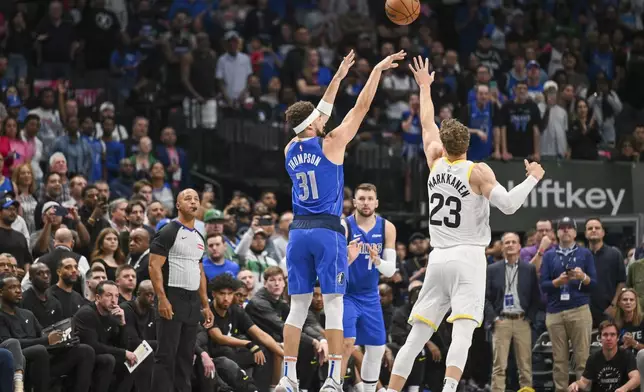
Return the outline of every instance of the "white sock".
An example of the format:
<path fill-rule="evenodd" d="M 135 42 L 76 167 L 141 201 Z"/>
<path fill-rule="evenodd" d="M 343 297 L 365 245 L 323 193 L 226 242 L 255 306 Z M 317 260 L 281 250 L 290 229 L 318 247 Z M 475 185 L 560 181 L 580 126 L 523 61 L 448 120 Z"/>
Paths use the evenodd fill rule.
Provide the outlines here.
<path fill-rule="evenodd" d="M 419 392 L 420 388 L 419 386 L 411 386 L 407 387 L 407 392 Z"/>
<path fill-rule="evenodd" d="M 285 356 L 284 358 L 284 362 L 283 366 L 284 370 L 284 376 L 288 378 L 292 381 L 297 383 L 298 380 L 297 375 L 296 367 L 297 361 L 297 357 L 293 357 Z"/>
<path fill-rule="evenodd" d="M 14 380 L 18 380 L 22 381 L 23 379 L 23 373 L 17 372 L 15 373 L 14 374 Z"/>
<path fill-rule="evenodd" d="M 366 392 L 376 392 L 377 382 L 373 383 L 365 382 L 363 382 L 363 391 Z"/>
<path fill-rule="evenodd" d="M 444 384 L 442 392 L 456 392 L 458 385 L 458 381 L 452 378 L 448 377 L 447 376 L 444 380 Z"/>
<path fill-rule="evenodd" d="M 358 382 L 360 383 L 355 384 L 353 389 L 354 389 L 355 392 L 364 392 L 364 383 L 362 382 Z"/>
<path fill-rule="evenodd" d="M 342 384 L 341 375 L 341 371 L 342 355 L 329 355 L 329 368 L 328 377 L 330 377 L 337 383 L 341 385 Z"/>

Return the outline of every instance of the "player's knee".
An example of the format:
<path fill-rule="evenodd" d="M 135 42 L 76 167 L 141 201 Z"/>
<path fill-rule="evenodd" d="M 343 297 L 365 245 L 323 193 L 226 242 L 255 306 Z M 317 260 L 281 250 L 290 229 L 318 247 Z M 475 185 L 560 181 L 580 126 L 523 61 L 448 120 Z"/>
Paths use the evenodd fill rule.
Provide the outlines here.
<path fill-rule="evenodd" d="M 366 345 L 365 348 L 365 353 L 362 364 L 361 373 L 363 380 L 370 382 L 377 382 L 379 377 L 381 368 L 382 360 L 385 350 L 385 346 L 378 346 Z"/>
<path fill-rule="evenodd" d="M 290 311 L 285 323 L 300 329 L 302 329 L 308 314 L 308 310 L 312 300 L 314 294 L 311 293 L 307 294 L 300 294 L 292 295 L 290 305 Z"/>
<path fill-rule="evenodd" d="M 471 344 L 473 333 L 478 324 L 476 321 L 468 319 L 458 319 L 453 322 L 452 340 L 446 360 L 446 365 L 456 367 L 462 371 L 464 369 L 467 359 L 467 355 Z"/>
<path fill-rule="evenodd" d="M 327 330 L 331 329 L 336 330 L 343 330 L 343 311 L 344 307 L 342 294 L 323 294 L 324 309 L 326 317 L 326 322 L 325 329 Z"/>

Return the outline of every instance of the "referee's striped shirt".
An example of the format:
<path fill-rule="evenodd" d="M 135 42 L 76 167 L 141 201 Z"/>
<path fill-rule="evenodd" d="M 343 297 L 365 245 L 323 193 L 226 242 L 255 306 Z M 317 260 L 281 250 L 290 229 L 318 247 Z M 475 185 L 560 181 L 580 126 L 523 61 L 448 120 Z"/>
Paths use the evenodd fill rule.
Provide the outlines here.
<path fill-rule="evenodd" d="M 200 266 L 204 253 L 204 240 L 200 233 L 195 229 L 191 229 L 183 225 L 178 220 L 173 220 L 156 233 L 150 245 L 150 254 L 154 254 L 166 257 L 166 262 L 162 268 L 164 287 L 171 287 L 184 289 L 190 291 L 195 291 L 199 290 L 201 276 L 200 271 Z"/>

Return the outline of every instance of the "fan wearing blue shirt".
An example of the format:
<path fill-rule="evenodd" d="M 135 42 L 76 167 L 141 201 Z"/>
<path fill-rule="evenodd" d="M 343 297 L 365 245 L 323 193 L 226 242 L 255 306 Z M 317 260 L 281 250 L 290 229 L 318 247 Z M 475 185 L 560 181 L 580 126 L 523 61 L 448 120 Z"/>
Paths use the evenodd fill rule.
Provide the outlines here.
<path fill-rule="evenodd" d="M 226 244 L 222 235 L 220 234 L 210 234 L 207 238 L 207 251 L 208 255 L 202 259 L 204 272 L 208 281 L 223 273 L 228 273 L 234 277 L 236 277 L 241 268 L 238 265 L 232 261 L 224 258 L 224 254 L 226 249 Z"/>
<path fill-rule="evenodd" d="M 576 222 L 569 217 L 564 217 L 558 223 L 557 236 L 560 244 L 544 254 L 540 271 L 541 289 L 547 296 L 546 325 L 552 345 L 553 361 L 553 378 L 556 391 L 568 389 L 570 342 L 572 347 L 577 378 L 581 377 L 588 357 L 591 341 L 592 317 L 589 305 L 590 301 L 590 294 L 597 282 L 595 263 L 593 255 L 589 249 L 577 246 L 575 240 L 577 232 Z"/>

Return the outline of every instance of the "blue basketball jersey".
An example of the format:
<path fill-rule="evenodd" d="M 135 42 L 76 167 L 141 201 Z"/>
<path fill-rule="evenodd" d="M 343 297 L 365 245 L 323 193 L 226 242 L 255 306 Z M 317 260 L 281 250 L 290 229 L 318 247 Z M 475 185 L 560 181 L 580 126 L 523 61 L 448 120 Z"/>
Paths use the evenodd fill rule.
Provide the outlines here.
<path fill-rule="evenodd" d="M 343 204 L 343 194 L 344 182 L 343 165 L 337 165 L 328 160 L 324 155 L 322 147 L 323 138 L 314 137 L 295 141 L 289 148 L 286 155 L 286 169 L 292 181 L 292 202 L 294 216 L 319 215 L 323 214 L 341 217 Z"/>
<path fill-rule="evenodd" d="M 375 264 L 372 264 L 371 270 L 368 269 L 370 257 L 369 246 L 376 245 L 379 256 L 382 257 L 385 241 L 385 224 L 386 220 L 380 216 L 376 216 L 376 224 L 370 231 L 366 233 L 357 225 L 354 214 L 346 218 L 348 230 L 348 240 L 352 241 L 359 238 L 361 242 L 361 247 L 359 255 L 353 263 L 349 267 L 349 274 L 346 294 L 373 294 L 378 295 L 378 285 L 380 273 Z"/>

